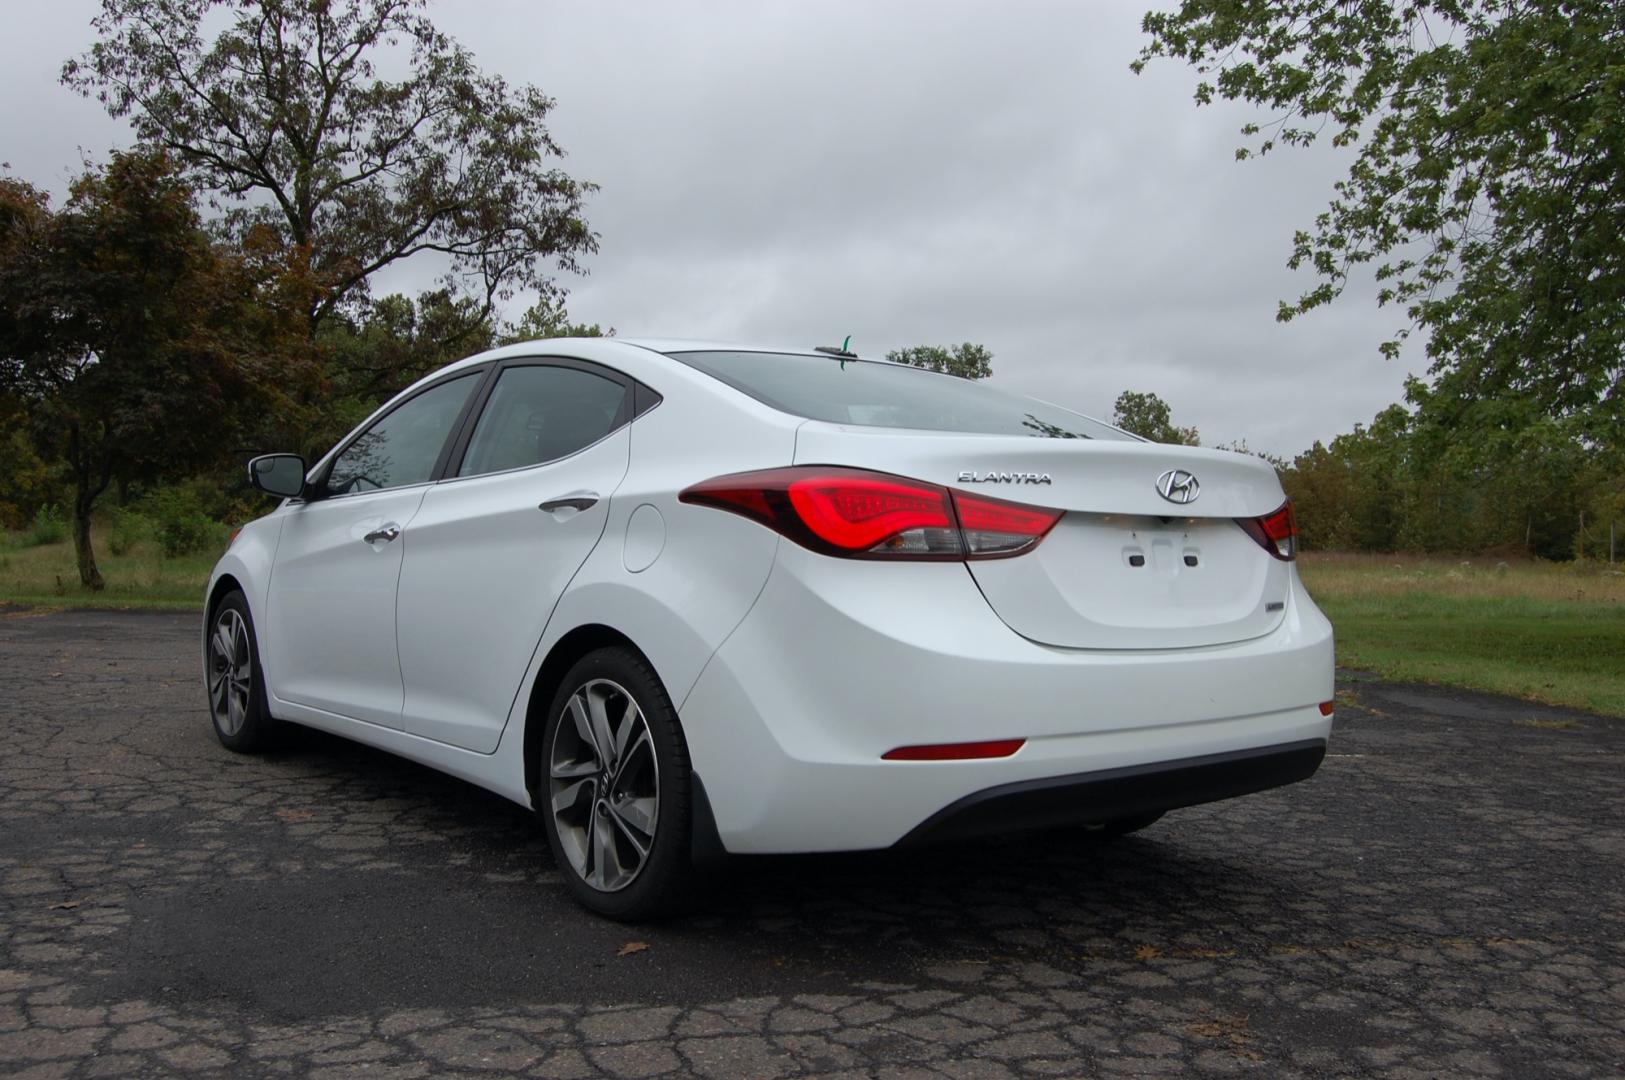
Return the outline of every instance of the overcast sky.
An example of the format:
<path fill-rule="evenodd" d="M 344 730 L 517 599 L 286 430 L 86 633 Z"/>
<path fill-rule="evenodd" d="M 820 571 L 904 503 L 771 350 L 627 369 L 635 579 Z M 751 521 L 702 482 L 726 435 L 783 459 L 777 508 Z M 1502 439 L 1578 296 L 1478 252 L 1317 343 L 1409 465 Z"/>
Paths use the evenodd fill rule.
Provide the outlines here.
<path fill-rule="evenodd" d="M 430 8 L 439 25 L 512 82 L 533 82 L 558 101 L 550 124 L 572 174 L 601 184 L 587 214 L 602 243 L 586 277 L 567 280 L 571 317 L 613 326 L 622 333 L 813 345 L 851 340 L 867 356 L 906 344 L 975 341 L 992 349 L 996 383 L 1105 418 L 1120 390 L 1153 390 L 1171 404 L 1176 422 L 1199 427 L 1205 445 L 1237 440 L 1287 455 L 1352 428 L 1401 396 L 1403 379 L 1421 358 L 1384 362 L 1375 347 L 1401 323 L 1397 312 L 1375 308 L 1366 282 L 1334 307 L 1281 326 L 1275 304 L 1313 284 L 1285 268 L 1293 228 L 1307 227 L 1348 162 L 1335 151 L 1284 152 L 1243 165 L 1232 158 L 1245 111 L 1192 104 L 1193 73 L 1171 60 L 1133 76 L 1145 0 L 1130 3 L 748 2 L 589 3 L 584 0 L 440 0 Z M 10 1 L 0 53 L 0 157 L 17 176 L 60 193 L 81 159 L 130 142 L 127 129 L 56 82 L 61 61 L 89 45 L 96 0 Z M 435 274 L 427 264 L 393 273 L 381 286 L 415 291 Z"/>

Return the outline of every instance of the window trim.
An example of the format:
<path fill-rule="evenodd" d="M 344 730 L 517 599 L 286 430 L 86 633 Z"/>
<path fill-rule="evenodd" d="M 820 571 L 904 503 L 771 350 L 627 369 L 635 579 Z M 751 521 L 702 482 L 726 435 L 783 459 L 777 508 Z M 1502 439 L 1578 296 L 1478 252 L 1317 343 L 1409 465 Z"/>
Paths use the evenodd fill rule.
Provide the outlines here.
<path fill-rule="evenodd" d="M 445 483 L 511 474 L 554 464 L 567 460 L 602 442 L 659 403 L 661 396 L 625 373 L 598 363 L 565 356 L 533 355 L 505 359 L 494 364 L 490 375 L 476 393 L 476 407 L 460 429 L 434 482 Z M 520 367 L 559 367 L 573 369 L 604 378 L 621 386 L 623 397 L 612 426 L 594 441 L 560 457 L 506 469 L 463 475 L 459 472 L 481 418 L 503 372 Z M 653 400 L 645 404 L 640 389 L 653 396 Z"/>
<path fill-rule="evenodd" d="M 451 448 L 456 445 L 468 423 L 474 404 L 481 399 L 490 382 L 494 364 L 484 363 L 449 371 L 427 383 L 411 394 L 393 402 L 330 451 L 311 485 L 316 496 L 310 502 L 324 502 L 386 492 L 401 491 L 436 483 L 443 475 Z M 442 443 L 429 477 L 423 481 L 372 490 L 337 493 L 327 492 L 326 485 L 337 462 L 349 448 L 399 409 L 426 393 L 448 383 L 472 375 L 477 377 L 475 383 Z"/>

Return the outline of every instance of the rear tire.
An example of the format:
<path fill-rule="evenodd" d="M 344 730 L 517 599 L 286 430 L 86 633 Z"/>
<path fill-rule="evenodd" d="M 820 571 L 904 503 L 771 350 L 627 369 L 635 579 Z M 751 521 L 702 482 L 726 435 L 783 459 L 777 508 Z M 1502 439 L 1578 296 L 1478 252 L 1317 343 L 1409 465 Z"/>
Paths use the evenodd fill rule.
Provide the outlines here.
<path fill-rule="evenodd" d="M 658 679 L 640 654 L 626 648 L 609 647 L 589 653 L 569 669 L 548 707 L 537 788 L 533 797 L 555 860 L 574 898 L 591 911 L 621 922 L 645 921 L 672 914 L 686 902 L 691 879 L 692 781 L 687 748 L 676 713 Z"/>
<path fill-rule="evenodd" d="M 205 687 L 215 734 L 223 746 L 237 753 L 259 753 L 275 745 L 281 724 L 269 714 L 254 627 L 245 595 L 234 589 L 213 609 L 205 625 Z"/>

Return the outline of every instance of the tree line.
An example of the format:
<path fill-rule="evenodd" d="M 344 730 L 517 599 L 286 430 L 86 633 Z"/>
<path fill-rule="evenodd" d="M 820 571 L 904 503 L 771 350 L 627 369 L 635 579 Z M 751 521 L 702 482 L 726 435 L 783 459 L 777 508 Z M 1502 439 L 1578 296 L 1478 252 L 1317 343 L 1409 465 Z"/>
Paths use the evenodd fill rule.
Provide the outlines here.
<path fill-rule="evenodd" d="M 96 509 L 196 477 L 215 517 L 246 514 L 240 460 L 267 445 L 317 455 L 391 393 L 437 366 L 507 340 L 605 331 L 569 322 L 561 281 L 598 247 L 583 210 L 596 185 L 569 175 L 547 125 L 552 99 L 487 72 L 425 15 L 425 0 L 102 0 L 91 48 L 63 65 L 61 81 L 131 124 L 137 144 L 82 172 L 59 205 L 28 181 L 0 171 L 0 523 L 13 528 L 48 503 L 67 508 L 82 583 L 101 587 L 89 526 Z M 1602 555 L 1606 524 L 1618 520 L 1625 474 L 1625 74 L 1625 5 L 1603 0 L 1248 4 L 1238 0 L 1186 0 L 1177 11 L 1146 15 L 1149 43 L 1134 66 L 1173 56 L 1198 70 L 1197 103 L 1224 98 L 1256 105 L 1271 119 L 1246 125 L 1238 158 L 1329 138 L 1355 156 L 1328 209 L 1295 238 L 1289 261 L 1320 281 L 1278 314 L 1289 320 L 1337 299 L 1353 272 L 1371 270 L 1381 304 L 1403 308 L 1407 321 L 1385 348 L 1422 329 L 1432 370 L 1370 423 L 1276 464 L 1297 505 L 1306 546 L 1363 550 L 1522 551 L 1553 558 Z M 1156 395 L 1129 391 L 1116 402 L 1118 424 L 1159 441 L 1196 444 Z M 976 379 L 991 372 L 991 352 L 967 343 L 896 350 L 890 359 Z M 373 294 L 379 271 L 422 257 L 438 261 L 440 280 L 415 296 Z M 502 317 L 520 297 L 534 302 L 516 321 Z"/>

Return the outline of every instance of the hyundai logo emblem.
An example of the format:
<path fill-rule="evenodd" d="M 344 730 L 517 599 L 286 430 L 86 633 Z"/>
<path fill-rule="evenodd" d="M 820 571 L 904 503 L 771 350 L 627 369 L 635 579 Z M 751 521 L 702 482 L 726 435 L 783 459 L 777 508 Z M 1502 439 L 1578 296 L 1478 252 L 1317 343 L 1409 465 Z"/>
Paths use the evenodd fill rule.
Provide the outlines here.
<path fill-rule="evenodd" d="M 1171 469 L 1160 474 L 1155 485 L 1158 492 L 1165 500 L 1182 505 L 1192 503 L 1200 494 L 1200 485 L 1196 477 L 1190 472 L 1179 469 Z"/>

